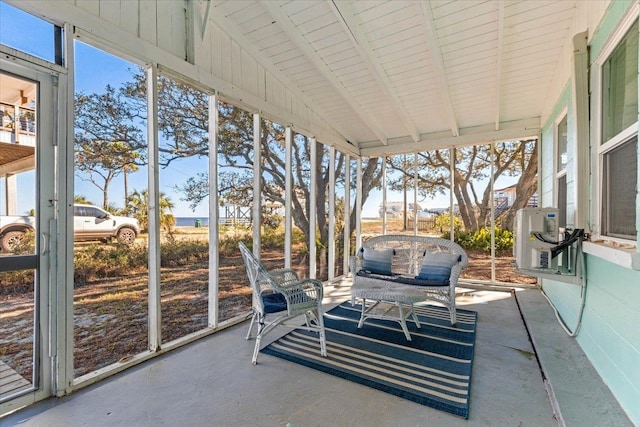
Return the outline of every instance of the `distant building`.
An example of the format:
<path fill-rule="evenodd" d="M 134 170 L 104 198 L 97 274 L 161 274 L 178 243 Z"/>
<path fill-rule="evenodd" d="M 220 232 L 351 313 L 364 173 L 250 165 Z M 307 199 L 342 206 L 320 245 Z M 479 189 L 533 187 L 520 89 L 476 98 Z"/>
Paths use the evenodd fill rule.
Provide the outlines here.
<path fill-rule="evenodd" d="M 494 201 L 496 216 L 500 215 L 503 212 L 514 204 L 517 194 L 517 185 L 516 184 L 503 188 L 494 190 Z M 527 206 L 534 207 L 538 206 L 538 197 L 537 192 L 528 200 Z"/>
<path fill-rule="evenodd" d="M 402 218 L 405 207 L 405 203 L 400 201 L 395 202 L 386 202 L 386 214 L 387 218 Z M 417 203 L 414 207 L 414 203 L 407 203 L 407 214 L 408 218 L 414 218 L 414 211 L 421 211 L 421 206 Z M 379 215 L 382 219 L 384 212 L 385 207 L 383 203 L 381 203 L 379 209 Z"/>

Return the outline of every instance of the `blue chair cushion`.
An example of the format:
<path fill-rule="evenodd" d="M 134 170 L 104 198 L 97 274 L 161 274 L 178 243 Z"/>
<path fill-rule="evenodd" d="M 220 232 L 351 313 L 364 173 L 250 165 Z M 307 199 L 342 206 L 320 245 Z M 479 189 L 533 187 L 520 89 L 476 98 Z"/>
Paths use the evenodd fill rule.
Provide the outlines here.
<path fill-rule="evenodd" d="M 378 250 L 367 248 L 361 248 L 363 262 L 362 269 L 369 272 L 377 274 L 388 275 L 392 275 L 392 262 L 395 251 L 394 249 L 384 249 Z"/>
<path fill-rule="evenodd" d="M 382 280 L 403 285 L 422 286 L 430 287 L 441 286 L 450 286 L 449 277 L 444 280 L 438 280 L 418 279 L 417 277 L 393 273 L 390 275 L 385 275 L 375 274 L 361 270 L 355 274 L 361 277 Z"/>
<path fill-rule="evenodd" d="M 446 252 L 427 252 L 424 257 L 420 271 L 416 279 L 439 281 L 448 281 L 451 274 L 451 269 L 456 263 L 460 261 L 460 255 L 457 255 Z"/>
<path fill-rule="evenodd" d="M 287 310 L 287 303 L 285 298 L 283 294 L 279 293 L 272 293 L 268 294 L 263 294 L 262 298 L 264 309 L 264 314 L 274 313 L 282 311 Z"/>

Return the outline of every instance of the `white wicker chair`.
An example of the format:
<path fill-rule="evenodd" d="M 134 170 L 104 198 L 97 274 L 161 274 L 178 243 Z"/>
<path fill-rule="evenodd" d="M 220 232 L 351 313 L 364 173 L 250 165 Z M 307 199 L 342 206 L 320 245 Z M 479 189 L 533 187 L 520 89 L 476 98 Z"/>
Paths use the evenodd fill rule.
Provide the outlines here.
<path fill-rule="evenodd" d="M 257 363 L 261 340 L 265 335 L 288 319 L 304 314 L 306 321 L 305 325 L 285 325 L 294 328 L 319 332 L 321 356 L 327 356 L 322 304 L 323 294 L 323 287 L 321 282 L 311 279 L 300 280 L 297 273 L 290 269 L 273 270 L 268 272 L 241 241 L 239 245 L 244 261 L 248 277 L 252 288 L 254 300 L 253 314 L 246 339 L 250 339 L 254 323 L 258 323 L 258 327 L 252 360 L 253 365 Z M 265 323 L 266 315 L 275 315 L 275 319 Z"/>

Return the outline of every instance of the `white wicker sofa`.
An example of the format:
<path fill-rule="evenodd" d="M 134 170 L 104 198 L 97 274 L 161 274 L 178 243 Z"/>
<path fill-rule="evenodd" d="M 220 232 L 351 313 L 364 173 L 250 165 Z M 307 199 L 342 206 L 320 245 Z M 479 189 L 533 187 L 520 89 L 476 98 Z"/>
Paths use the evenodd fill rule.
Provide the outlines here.
<path fill-rule="evenodd" d="M 414 311 L 414 303 L 430 300 L 439 302 L 448 307 L 452 326 L 456 323 L 455 300 L 455 290 L 461 271 L 468 265 L 468 256 L 458 244 L 445 239 L 423 236 L 399 235 L 384 235 L 374 237 L 364 242 L 357 255 L 350 258 L 350 267 L 353 279 L 351 291 L 352 304 L 358 300 L 362 301 L 362 312 L 358 327 L 361 328 L 367 318 L 387 319 L 399 322 L 407 339 L 412 340 L 406 324 L 406 319 L 411 318 L 419 328 L 421 326 Z M 435 259 L 449 259 L 450 268 L 436 268 L 438 274 L 430 275 L 432 268 L 430 264 Z M 383 258 L 391 256 L 391 272 L 387 271 L 389 260 Z M 367 256 L 382 263 L 378 263 L 367 260 Z M 379 266 L 386 271 L 376 271 Z"/>

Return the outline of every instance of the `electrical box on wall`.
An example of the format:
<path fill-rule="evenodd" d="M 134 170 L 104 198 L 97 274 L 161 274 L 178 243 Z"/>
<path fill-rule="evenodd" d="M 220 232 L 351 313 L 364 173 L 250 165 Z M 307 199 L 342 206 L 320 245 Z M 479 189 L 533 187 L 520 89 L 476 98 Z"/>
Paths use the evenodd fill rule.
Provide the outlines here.
<path fill-rule="evenodd" d="M 559 237 L 558 216 L 559 211 L 555 208 L 524 208 L 517 211 L 515 220 L 514 253 L 518 270 L 530 270 L 553 271 L 557 270 L 557 261 L 552 255 L 551 251 L 556 245 Z"/>

